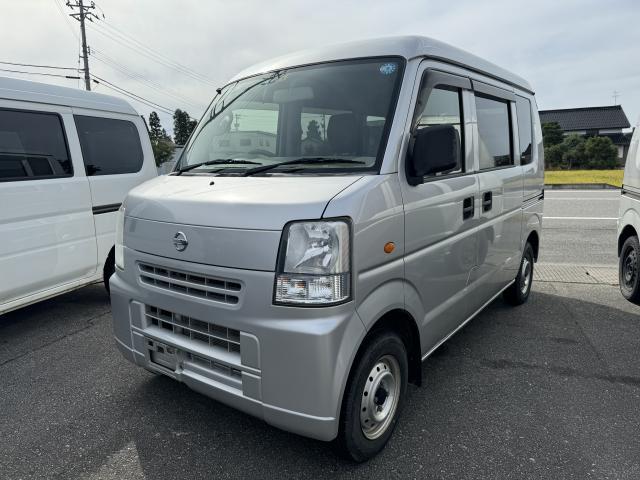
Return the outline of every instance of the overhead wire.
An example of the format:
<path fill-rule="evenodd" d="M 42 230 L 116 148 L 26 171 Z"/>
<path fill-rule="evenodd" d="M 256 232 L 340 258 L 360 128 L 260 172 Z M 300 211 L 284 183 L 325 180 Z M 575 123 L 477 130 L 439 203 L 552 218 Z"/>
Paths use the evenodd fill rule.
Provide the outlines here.
<path fill-rule="evenodd" d="M 93 31 L 123 46 L 140 55 L 165 66 L 191 78 L 215 87 L 216 85 L 205 77 L 183 66 L 165 58 L 161 55 L 155 52 L 154 50 L 144 46 L 138 42 L 138 47 L 132 45 L 132 40 L 127 38 L 122 35 L 117 35 L 107 29 L 103 29 L 101 25 L 96 22 L 89 23 Z"/>
<path fill-rule="evenodd" d="M 47 65 L 31 64 L 20 63 L 14 62 L 0 61 L 0 64 L 4 64 L 8 65 L 26 67 L 46 68 L 48 69 L 69 70 L 76 71 L 77 69 L 73 67 L 64 67 Z"/>
<path fill-rule="evenodd" d="M 119 35 L 124 38 L 129 40 L 167 62 L 172 64 L 179 69 L 200 78 L 202 81 L 217 87 L 207 76 L 200 73 L 156 51 L 138 40 L 126 32 L 118 28 L 105 19 L 100 23 L 113 31 L 113 33 Z"/>
<path fill-rule="evenodd" d="M 118 86 L 113 83 L 98 76 L 94 74 L 90 74 L 98 83 L 103 85 L 111 89 L 153 108 L 156 108 L 163 112 L 167 114 L 173 115 L 174 112 L 168 107 L 159 104 L 154 102 L 123 88 Z"/>
<path fill-rule="evenodd" d="M 65 13 L 64 9 L 61 5 L 58 0 L 53 0 L 54 3 L 61 14 L 65 20 L 65 22 L 67 26 L 76 39 L 80 39 L 79 35 L 78 35 L 70 22 L 68 15 Z"/>
<path fill-rule="evenodd" d="M 48 76 L 53 77 L 57 77 L 69 79 L 75 79 L 79 78 L 78 76 L 64 75 L 60 74 L 56 74 L 41 72 L 32 72 L 21 70 L 8 69 L 0 68 L 0 71 L 12 73 L 16 73 L 32 75 Z"/>
<path fill-rule="evenodd" d="M 114 59 L 94 48 L 92 51 L 91 56 L 100 62 L 118 71 L 124 75 L 167 96 L 171 97 L 175 100 L 186 103 L 196 108 L 202 107 L 194 100 L 183 96 L 177 93 L 167 89 L 158 83 L 120 64 Z"/>
<path fill-rule="evenodd" d="M 113 25 L 107 23 L 103 17 L 99 23 L 91 21 L 87 23 L 94 31 L 115 42 L 138 53 L 143 56 L 201 82 L 214 86 L 217 86 L 205 76 L 159 53 Z M 197 102 L 165 88 L 161 85 L 126 67 L 103 52 L 94 48 L 90 55 L 95 59 L 128 77 L 141 83 L 167 96 L 198 108 Z M 93 81 L 125 96 L 152 108 L 156 108 L 165 113 L 172 115 L 174 111 L 169 107 L 157 103 L 123 88 L 101 77 L 91 74 Z M 74 37 L 80 42 L 80 38 L 71 24 L 69 18 L 59 0 L 52 0 L 57 8 Z M 44 73 L 40 75 L 79 79 L 81 77 L 73 77 Z M 14 73 L 38 74 L 34 72 L 15 71 Z M 68 68 L 78 72 L 82 71 L 79 64 L 77 69 Z"/>

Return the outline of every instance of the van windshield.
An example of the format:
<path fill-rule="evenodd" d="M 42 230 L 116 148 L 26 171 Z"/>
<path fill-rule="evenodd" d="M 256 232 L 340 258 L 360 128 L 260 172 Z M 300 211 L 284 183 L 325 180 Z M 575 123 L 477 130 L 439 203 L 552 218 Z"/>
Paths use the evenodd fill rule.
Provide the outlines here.
<path fill-rule="evenodd" d="M 404 67 L 404 60 L 396 57 L 326 63 L 277 71 L 240 80 L 224 87 L 216 97 L 193 134 L 175 170 L 185 175 L 209 173 L 219 175 L 331 173 L 365 172 L 378 170 L 384 151 Z"/>

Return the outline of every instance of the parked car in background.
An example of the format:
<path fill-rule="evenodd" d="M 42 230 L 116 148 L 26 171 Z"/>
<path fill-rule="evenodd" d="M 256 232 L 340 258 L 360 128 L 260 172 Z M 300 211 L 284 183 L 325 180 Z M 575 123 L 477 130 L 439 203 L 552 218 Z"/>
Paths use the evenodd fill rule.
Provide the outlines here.
<path fill-rule="evenodd" d="M 473 55 L 426 37 L 400 37 L 359 42 L 298 53 L 252 67 L 238 75 L 219 91 L 188 142 L 175 171 L 131 190 L 121 209 L 116 242 L 116 272 L 110 280 L 115 339 L 125 357 L 143 368 L 172 377 L 207 395 L 292 432 L 327 441 L 336 439 L 343 452 L 360 462 L 382 450 L 394 428 L 410 382 L 420 384 L 422 361 L 501 293 L 514 306 L 528 301 L 540 242 L 543 205 L 543 154 L 541 129 L 532 87 L 523 79 Z"/>
<path fill-rule="evenodd" d="M 133 187 L 158 175 L 144 121 L 126 101 L 115 97 L 68 88 L 8 78 L 0 78 L 0 239 L 0 314 L 99 280 L 107 281 L 114 269 L 114 241 L 116 213 L 128 191 Z"/>
<path fill-rule="evenodd" d="M 618 228 L 619 283 L 621 291 L 624 297 L 631 302 L 640 305 L 640 246 L 639 242 L 640 218 L 640 129 L 636 128 L 633 135 L 628 153 L 624 175 L 620 205 Z"/>

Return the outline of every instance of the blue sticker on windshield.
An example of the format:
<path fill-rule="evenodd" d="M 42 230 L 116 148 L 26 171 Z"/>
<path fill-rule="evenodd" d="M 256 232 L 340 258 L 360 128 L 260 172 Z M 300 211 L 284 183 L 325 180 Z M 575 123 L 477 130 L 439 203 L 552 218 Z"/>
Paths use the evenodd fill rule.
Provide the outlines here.
<path fill-rule="evenodd" d="M 381 74 L 385 75 L 389 75 L 394 73 L 397 69 L 397 64 L 393 63 L 385 63 L 380 66 L 379 70 Z"/>

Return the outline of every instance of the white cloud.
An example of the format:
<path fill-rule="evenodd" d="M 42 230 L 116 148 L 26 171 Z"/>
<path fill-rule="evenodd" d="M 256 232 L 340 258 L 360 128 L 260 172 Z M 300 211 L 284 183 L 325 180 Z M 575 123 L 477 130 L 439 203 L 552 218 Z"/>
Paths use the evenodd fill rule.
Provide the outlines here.
<path fill-rule="evenodd" d="M 527 78 L 535 88 L 540 108 L 563 108 L 613 104 L 613 90 L 621 92 L 620 100 L 632 124 L 640 114 L 640 70 L 637 26 L 640 22 L 640 3 L 631 0 L 602 3 L 598 1 L 475 1 L 441 2 L 420 0 L 382 1 L 327 0 L 320 2 L 246 0 L 218 1 L 98 0 L 108 23 L 129 34 L 163 55 L 206 75 L 217 85 L 221 85 L 238 71 L 251 64 L 292 51 L 319 45 L 362 38 L 398 34 L 420 34 L 434 37 L 484 57 Z M 64 0 L 22 0 L 3 4 L 0 22 L 0 60 L 70 66 L 77 65 L 78 42 L 55 4 Z M 214 88 L 139 55 L 133 45 L 125 46 L 106 37 L 91 25 L 88 31 L 89 45 L 116 60 L 118 64 L 184 97 L 195 99 L 196 106 L 158 92 L 91 57 L 91 72 L 128 90 L 172 109 L 180 107 L 198 118 L 214 93 Z M 44 79 L 39 80 L 77 86 L 77 81 Z M 170 130 L 171 115 L 161 114 L 162 123 Z M 132 102 L 141 113 L 147 115 L 151 108 Z M 78 22 L 68 19 L 77 32 Z M 103 85 L 96 90 L 111 93 Z"/>

